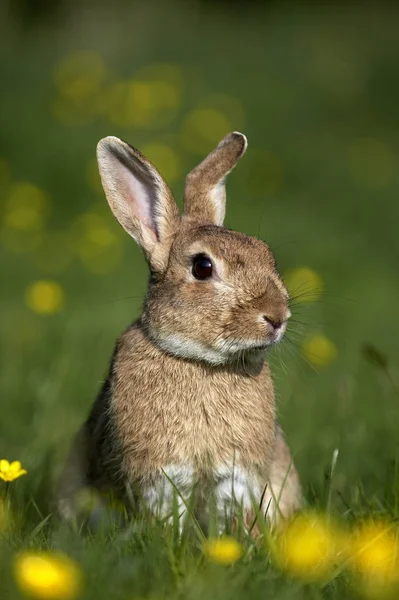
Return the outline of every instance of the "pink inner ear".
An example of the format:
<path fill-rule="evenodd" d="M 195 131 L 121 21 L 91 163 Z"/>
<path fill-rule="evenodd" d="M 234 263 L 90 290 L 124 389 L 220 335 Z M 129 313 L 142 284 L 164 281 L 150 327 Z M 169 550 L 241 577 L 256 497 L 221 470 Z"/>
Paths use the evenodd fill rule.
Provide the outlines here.
<path fill-rule="evenodd" d="M 118 168 L 120 172 L 118 178 L 118 186 L 126 203 L 125 207 L 120 205 L 119 210 L 128 211 L 130 217 L 134 217 L 140 222 L 141 226 L 146 228 L 146 229 L 155 242 L 157 239 L 157 234 L 155 221 L 152 210 L 155 204 L 154 192 L 148 182 L 142 181 L 137 176 L 133 176 L 131 171 L 123 165 L 119 163 Z"/>

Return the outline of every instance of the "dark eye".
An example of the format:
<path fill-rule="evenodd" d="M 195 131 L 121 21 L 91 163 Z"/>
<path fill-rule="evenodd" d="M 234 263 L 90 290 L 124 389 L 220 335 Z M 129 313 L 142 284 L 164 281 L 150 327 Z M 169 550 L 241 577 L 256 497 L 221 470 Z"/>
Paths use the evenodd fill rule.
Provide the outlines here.
<path fill-rule="evenodd" d="M 206 255 L 202 254 L 194 257 L 193 262 L 192 273 L 196 279 L 203 280 L 211 277 L 212 275 L 213 266 L 211 261 Z"/>

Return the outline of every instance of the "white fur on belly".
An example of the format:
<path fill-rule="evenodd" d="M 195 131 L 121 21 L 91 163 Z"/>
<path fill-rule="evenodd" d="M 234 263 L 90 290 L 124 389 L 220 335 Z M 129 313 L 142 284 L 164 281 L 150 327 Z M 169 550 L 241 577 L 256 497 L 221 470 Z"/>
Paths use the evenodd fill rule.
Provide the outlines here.
<path fill-rule="evenodd" d="M 263 491 L 259 482 L 254 475 L 231 461 L 221 465 L 214 470 L 201 495 L 205 504 L 214 498 L 219 519 L 223 524 L 226 514 L 237 513 L 237 505 L 243 510 L 252 509 L 254 502 L 258 504 Z M 174 496 L 175 496 L 180 516 L 185 513 L 187 502 L 190 498 L 196 479 L 194 469 L 190 464 L 179 465 L 173 464 L 166 466 L 160 474 L 142 489 L 142 496 L 149 510 L 161 518 L 172 516 Z M 208 506 L 203 506 L 201 512 L 207 512 Z"/>

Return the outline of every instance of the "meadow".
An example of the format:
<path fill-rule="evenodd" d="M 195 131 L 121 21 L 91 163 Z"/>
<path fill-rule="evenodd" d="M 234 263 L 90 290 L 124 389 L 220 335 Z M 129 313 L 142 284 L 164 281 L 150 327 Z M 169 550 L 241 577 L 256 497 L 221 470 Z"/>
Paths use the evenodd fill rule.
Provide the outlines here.
<path fill-rule="evenodd" d="M 340 567 L 316 580 L 285 572 L 270 558 L 271 542 L 256 543 L 240 532 L 243 556 L 227 566 L 204 552 L 200 531 L 180 540 L 173 529 L 140 521 L 90 534 L 66 527 L 52 515 L 53 488 L 73 435 L 86 416 L 105 376 L 116 336 L 138 316 L 146 289 L 147 269 L 139 250 L 113 219 L 102 192 L 95 164 L 95 145 L 102 136 L 115 134 L 138 148 L 155 163 L 181 201 L 185 174 L 231 129 L 247 134 L 249 150 L 227 183 L 227 226 L 264 239 L 275 252 L 279 268 L 291 288 L 308 292 L 295 306 L 286 339 L 270 353 L 281 421 L 300 474 L 308 507 L 346 529 L 363 522 L 385 523 L 395 534 L 399 510 L 398 436 L 399 424 L 399 336 L 398 297 L 399 149 L 398 10 L 392 4 L 335 6 L 260 4 L 237 5 L 184 3 L 116 3 L 112 9 L 104 3 L 70 4 L 49 17 L 17 14 L 5 3 L 0 9 L 0 260 L 1 268 L 0 459 L 19 460 L 28 472 L 8 485 L 0 480 L 0 493 L 11 506 L 10 525 L 3 527 L 0 544 L 0 597 L 12 600 L 26 597 L 16 581 L 16 556 L 22 551 L 46 550 L 65 553 L 76 562 L 84 580 L 77 597 L 87 599 L 221 598 L 356 598 L 376 593 Z"/>

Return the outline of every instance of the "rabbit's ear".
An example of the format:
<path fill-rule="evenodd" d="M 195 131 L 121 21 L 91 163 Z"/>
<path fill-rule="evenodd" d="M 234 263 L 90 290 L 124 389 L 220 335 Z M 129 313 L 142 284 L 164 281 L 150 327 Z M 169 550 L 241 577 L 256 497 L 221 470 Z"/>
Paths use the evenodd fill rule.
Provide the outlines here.
<path fill-rule="evenodd" d="M 222 226 L 225 214 L 226 193 L 224 179 L 236 164 L 247 148 L 247 141 L 245 136 L 237 131 L 227 135 L 211 153 L 196 167 L 189 173 L 186 179 L 184 202 L 184 214 L 198 222 Z"/>
<path fill-rule="evenodd" d="M 170 190 L 159 173 L 140 152 L 116 137 L 110 136 L 99 141 L 97 148 L 97 157 L 102 183 L 107 200 L 114 215 L 121 225 L 137 242 L 143 249 L 146 257 L 152 269 L 162 271 L 166 266 L 172 237 L 176 229 L 179 218 L 178 209 Z"/>

